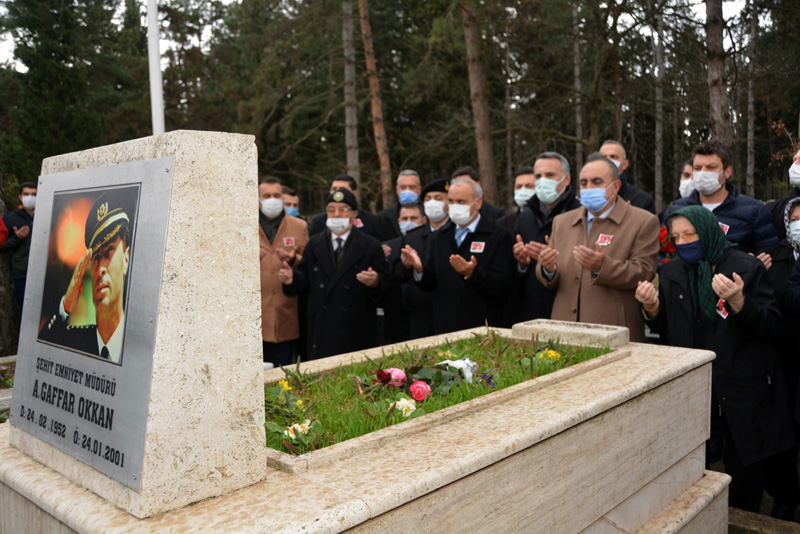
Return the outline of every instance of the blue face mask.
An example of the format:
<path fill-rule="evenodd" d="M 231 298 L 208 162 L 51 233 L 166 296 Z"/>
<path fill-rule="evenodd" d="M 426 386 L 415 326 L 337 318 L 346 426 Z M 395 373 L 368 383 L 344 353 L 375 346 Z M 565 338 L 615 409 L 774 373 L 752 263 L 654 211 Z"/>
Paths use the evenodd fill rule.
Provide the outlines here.
<path fill-rule="evenodd" d="M 605 207 L 608 201 L 605 197 L 606 188 L 589 188 L 581 190 L 581 194 L 580 203 L 591 212 L 595 213 L 600 212 L 601 209 Z"/>
<path fill-rule="evenodd" d="M 298 217 L 299 217 L 299 209 L 296 207 L 285 207 L 284 209 L 286 214 L 291 216 Z"/>
<path fill-rule="evenodd" d="M 402 190 L 399 195 L 399 203 L 402 205 L 416 203 L 418 200 L 418 195 L 414 191 L 408 190 Z"/>
<path fill-rule="evenodd" d="M 683 260 L 685 263 L 693 265 L 697 263 L 704 258 L 704 254 L 701 243 L 699 240 L 691 243 L 676 245 L 675 247 L 678 254 Z"/>
<path fill-rule="evenodd" d="M 407 232 L 419 226 L 420 225 L 413 221 L 400 221 L 399 224 L 400 229 L 403 235 L 406 235 Z"/>

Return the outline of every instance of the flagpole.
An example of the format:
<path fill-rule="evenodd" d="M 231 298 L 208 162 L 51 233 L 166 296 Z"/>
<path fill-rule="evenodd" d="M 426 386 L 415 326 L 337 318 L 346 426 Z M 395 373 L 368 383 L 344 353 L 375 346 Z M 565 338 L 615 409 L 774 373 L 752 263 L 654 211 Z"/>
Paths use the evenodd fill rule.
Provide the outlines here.
<path fill-rule="evenodd" d="M 152 122 L 154 135 L 165 133 L 163 90 L 162 74 L 160 62 L 161 58 L 159 45 L 160 35 L 160 31 L 158 23 L 158 17 L 157 0 L 148 0 L 147 6 L 148 40 L 148 51 L 151 109 Z"/>

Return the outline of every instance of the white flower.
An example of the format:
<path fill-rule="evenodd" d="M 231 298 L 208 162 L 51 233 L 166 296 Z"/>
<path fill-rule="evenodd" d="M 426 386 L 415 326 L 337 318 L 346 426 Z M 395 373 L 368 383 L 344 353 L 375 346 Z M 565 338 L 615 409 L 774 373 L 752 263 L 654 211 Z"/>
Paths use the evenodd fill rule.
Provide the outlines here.
<path fill-rule="evenodd" d="M 400 411 L 404 416 L 404 417 L 408 417 L 416 410 L 415 401 L 411 399 L 406 398 L 402 398 L 402 399 L 390 405 L 389 408 L 391 410 L 393 406 L 395 409 Z"/>
<path fill-rule="evenodd" d="M 473 374 L 477 372 L 478 368 L 477 363 L 473 362 L 468 358 L 464 358 L 456 361 L 447 360 L 437 363 L 436 366 L 445 365 L 459 369 L 463 373 L 464 379 L 467 383 L 472 383 Z"/>
<path fill-rule="evenodd" d="M 296 423 L 284 431 L 284 435 L 292 440 L 296 440 L 298 435 L 302 434 L 303 435 L 307 434 L 310 427 L 311 421 L 306 419 L 305 422 L 301 424 L 300 423 Z"/>

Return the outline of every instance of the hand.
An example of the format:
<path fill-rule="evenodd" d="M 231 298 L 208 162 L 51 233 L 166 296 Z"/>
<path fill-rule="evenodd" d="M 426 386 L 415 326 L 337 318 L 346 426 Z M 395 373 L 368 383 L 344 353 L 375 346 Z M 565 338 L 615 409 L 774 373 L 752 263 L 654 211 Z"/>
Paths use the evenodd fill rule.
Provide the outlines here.
<path fill-rule="evenodd" d="M 83 291 L 84 286 L 83 281 L 86 271 L 90 265 L 92 253 L 91 249 L 87 249 L 78 262 L 72 276 L 64 298 L 64 309 L 67 314 L 71 314 L 75 307 Z"/>
<path fill-rule="evenodd" d="M 260 259 L 263 259 L 264 257 L 267 253 L 267 249 L 260 247 L 259 251 L 260 255 Z"/>
<path fill-rule="evenodd" d="M 406 245 L 401 251 L 401 261 L 405 268 L 413 268 L 416 273 L 421 274 L 423 270 L 423 266 L 418 254 L 410 245 Z"/>
<path fill-rule="evenodd" d="M 715 275 L 712 279 L 712 288 L 719 297 L 727 301 L 734 313 L 738 313 L 741 309 L 744 303 L 743 288 L 744 284 L 742 279 L 736 272 L 732 273 L 733 281 L 721 273 Z"/>
<path fill-rule="evenodd" d="M 547 272 L 555 273 L 557 269 L 557 262 L 561 254 L 554 248 L 550 247 L 550 241 L 549 236 L 545 236 L 546 246 L 543 246 L 539 254 L 538 261 Z"/>
<path fill-rule="evenodd" d="M 286 261 L 283 261 L 283 267 L 278 272 L 278 277 L 280 282 L 285 285 L 291 285 L 293 281 L 293 271 L 290 267 Z"/>
<path fill-rule="evenodd" d="M 526 247 L 520 235 L 516 235 L 516 242 L 513 246 L 513 255 L 520 265 L 521 269 L 525 269 L 529 267 L 532 260 L 526 250 Z"/>
<path fill-rule="evenodd" d="M 597 243 L 595 243 L 595 250 L 593 251 L 587 247 L 581 245 L 573 248 L 573 254 L 575 258 L 579 263 L 592 272 L 599 272 L 601 268 L 605 255 L 601 246 Z"/>
<path fill-rule="evenodd" d="M 449 261 L 454 270 L 466 278 L 470 277 L 477 265 L 477 261 L 474 255 L 472 255 L 470 260 L 468 263 L 462 256 L 455 254 L 450 256 Z"/>
<path fill-rule="evenodd" d="M 772 265 L 772 257 L 768 253 L 762 252 L 756 257 L 765 265 L 766 269 L 770 269 Z"/>
<path fill-rule="evenodd" d="M 388 260 L 389 256 L 390 256 L 392 251 L 390 247 L 386 244 L 382 244 L 382 248 L 386 259 Z"/>
<path fill-rule="evenodd" d="M 635 299 L 642 304 L 649 317 L 653 317 L 657 314 L 658 308 L 660 303 L 655 288 L 651 282 L 647 281 L 639 281 L 635 294 Z"/>
<path fill-rule="evenodd" d="M 281 248 L 275 248 L 274 251 L 277 257 L 281 262 L 285 262 L 290 265 L 293 264 L 296 258 L 296 253 L 294 252 L 289 253 L 285 250 Z"/>
<path fill-rule="evenodd" d="M 366 286 L 372 288 L 377 288 L 379 281 L 379 277 L 378 273 L 373 270 L 370 266 L 368 270 L 357 273 L 356 276 L 357 280 Z"/>
<path fill-rule="evenodd" d="M 16 228 L 18 227 L 13 227 L 13 230 L 17 238 L 24 239 L 29 235 L 30 230 L 30 226 L 24 226 L 20 229 Z"/>

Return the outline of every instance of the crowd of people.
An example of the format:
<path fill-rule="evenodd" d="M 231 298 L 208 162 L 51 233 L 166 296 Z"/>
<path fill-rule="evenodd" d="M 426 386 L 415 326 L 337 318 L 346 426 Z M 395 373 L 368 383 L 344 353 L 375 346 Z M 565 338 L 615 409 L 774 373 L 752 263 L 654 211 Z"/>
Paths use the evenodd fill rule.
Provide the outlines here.
<path fill-rule="evenodd" d="M 540 153 L 532 167 L 519 168 L 514 179 L 514 200 L 519 209 L 510 214 L 484 200 L 478 171 L 467 166 L 423 186 L 417 171 L 403 170 L 396 179 L 397 203 L 375 215 L 359 207 L 357 182 L 347 174 L 333 178 L 323 213 L 307 223 L 297 217 L 296 196 L 271 177 L 259 185 L 264 361 L 286 366 L 299 358 L 307 360 L 484 325 L 503 326 L 538 318 L 626 326 L 632 340 L 711 350 L 717 354 L 712 367 L 711 439 L 707 442 L 707 463 L 721 459 L 732 478 L 730 505 L 758 512 L 765 487 L 774 498 L 773 516 L 793 520 L 800 496 L 797 467 L 799 346 L 794 337 L 800 312 L 800 150 L 790 170 L 791 195 L 766 204 L 740 193 L 729 181 L 733 163 L 729 148 L 714 140 L 700 143 L 682 169 L 679 198 L 658 216 L 651 195 L 627 182 L 628 161 L 622 144 L 609 140 L 573 176 L 567 158 L 555 152 Z"/>

